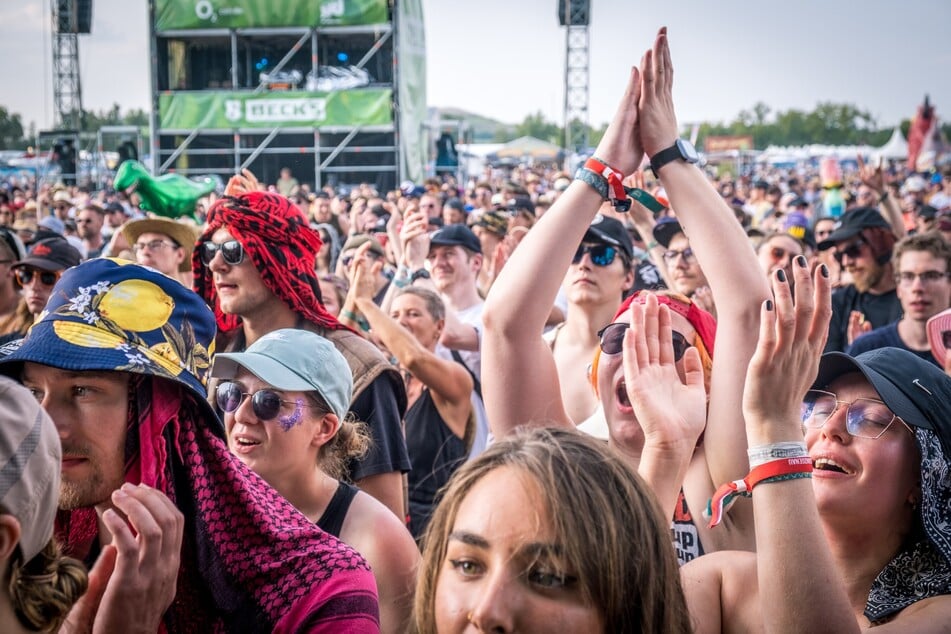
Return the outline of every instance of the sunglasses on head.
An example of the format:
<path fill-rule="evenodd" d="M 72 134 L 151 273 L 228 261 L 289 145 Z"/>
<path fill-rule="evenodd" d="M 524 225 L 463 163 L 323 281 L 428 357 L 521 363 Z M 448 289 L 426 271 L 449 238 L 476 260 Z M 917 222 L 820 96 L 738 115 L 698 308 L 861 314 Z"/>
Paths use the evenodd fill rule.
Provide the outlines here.
<path fill-rule="evenodd" d="M 616 322 L 607 326 L 597 333 L 599 338 L 601 351 L 605 354 L 614 355 L 621 353 L 626 330 L 631 327 L 628 323 Z M 683 356 L 687 348 L 691 347 L 691 345 L 682 334 L 676 331 L 672 331 L 672 341 L 675 361 L 679 361 Z"/>
<path fill-rule="evenodd" d="M 216 389 L 216 401 L 219 408 L 226 413 L 234 413 L 241 405 L 246 397 L 251 396 L 252 411 L 255 417 L 264 422 L 277 418 L 283 404 L 294 405 L 298 408 L 309 407 L 298 400 L 294 401 L 285 400 L 275 391 L 268 389 L 262 389 L 251 394 L 242 392 L 240 384 L 233 382 L 223 382 Z"/>
<path fill-rule="evenodd" d="M 859 238 L 840 250 L 836 249 L 833 254 L 836 261 L 841 265 L 843 257 L 847 256 L 851 259 L 857 259 L 862 253 L 862 247 L 867 243 L 860 238 Z"/>
<path fill-rule="evenodd" d="M 37 275 L 40 283 L 46 286 L 54 286 L 62 274 L 59 271 L 51 272 L 31 269 L 23 267 L 15 269 L 15 278 L 17 283 L 22 287 L 31 283 L 35 275 Z"/>
<path fill-rule="evenodd" d="M 242 263 L 245 256 L 245 252 L 241 243 L 235 239 L 231 239 L 219 244 L 209 241 L 204 242 L 201 246 L 201 260 L 206 266 L 210 266 L 216 255 L 220 251 L 225 263 L 232 266 L 236 266 Z"/>
<path fill-rule="evenodd" d="M 572 264 L 578 264 L 582 259 L 585 254 L 589 254 L 592 263 L 597 266 L 602 267 L 606 267 L 613 263 L 618 251 L 615 247 L 604 244 L 595 244 L 593 245 L 580 245 L 577 250 L 572 260 Z"/>

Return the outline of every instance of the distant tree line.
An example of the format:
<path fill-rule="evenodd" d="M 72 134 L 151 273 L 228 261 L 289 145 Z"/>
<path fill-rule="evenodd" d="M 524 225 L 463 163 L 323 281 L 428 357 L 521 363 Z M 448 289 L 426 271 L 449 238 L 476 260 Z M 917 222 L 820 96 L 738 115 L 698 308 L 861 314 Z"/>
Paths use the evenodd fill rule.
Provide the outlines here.
<path fill-rule="evenodd" d="M 755 149 L 764 149 L 770 145 L 795 146 L 812 144 L 881 146 L 887 142 L 893 130 L 891 126 L 881 127 L 870 113 L 850 104 L 820 103 L 813 111 L 791 110 L 773 112 L 769 106 L 761 102 L 747 110 L 743 110 L 730 123 L 704 122 L 699 125 L 698 148 L 707 136 L 753 136 Z M 523 136 L 531 136 L 560 145 L 563 139 L 563 126 L 548 120 L 539 112 L 529 115 L 511 131 L 501 130 L 497 133 L 496 142 L 504 142 Z M 590 128 L 589 139 L 592 146 L 596 145 L 607 128 L 606 124 L 598 128 Z M 900 125 L 903 134 L 907 137 L 911 119 L 904 119 Z M 942 129 L 947 139 L 951 137 L 951 123 L 944 123 Z"/>
<path fill-rule="evenodd" d="M 149 113 L 142 109 L 133 109 L 123 113 L 118 104 L 114 104 L 110 109 L 99 111 L 84 110 L 80 118 L 81 122 L 81 132 L 90 132 L 94 133 L 104 126 L 126 125 L 130 126 L 147 127 L 149 123 Z M 25 149 L 35 144 L 36 124 L 30 123 L 25 129 L 22 117 L 19 113 L 11 113 L 5 106 L 0 106 L 0 150 L 10 150 Z"/>

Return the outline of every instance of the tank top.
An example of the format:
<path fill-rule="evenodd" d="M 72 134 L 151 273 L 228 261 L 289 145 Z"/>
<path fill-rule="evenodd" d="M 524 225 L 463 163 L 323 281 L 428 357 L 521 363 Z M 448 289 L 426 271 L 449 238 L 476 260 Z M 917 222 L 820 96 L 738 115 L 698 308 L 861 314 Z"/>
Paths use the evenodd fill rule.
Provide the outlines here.
<path fill-rule="evenodd" d="M 342 481 L 340 481 L 334 494 L 320 518 L 316 522 L 317 526 L 327 533 L 335 537 L 340 538 L 341 529 L 352 502 L 358 491 L 356 487 Z"/>
<path fill-rule="evenodd" d="M 424 388 L 421 394 L 407 412 L 405 419 L 407 449 L 412 463 L 408 478 L 410 520 L 409 525 L 411 532 L 417 540 L 421 537 L 431 517 L 437 493 L 466 458 L 468 453 L 464 441 L 453 434 L 439 413 L 428 388 Z"/>

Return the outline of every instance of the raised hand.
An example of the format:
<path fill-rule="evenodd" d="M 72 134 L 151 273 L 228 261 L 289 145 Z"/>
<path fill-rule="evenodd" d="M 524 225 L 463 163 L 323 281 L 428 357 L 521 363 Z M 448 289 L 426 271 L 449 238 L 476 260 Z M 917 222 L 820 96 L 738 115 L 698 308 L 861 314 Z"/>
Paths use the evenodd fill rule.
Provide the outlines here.
<path fill-rule="evenodd" d="M 793 271 L 795 278 L 795 302 L 788 281 L 779 279 L 778 272 L 770 276 L 775 299 L 765 301 L 762 309 L 758 344 L 748 368 L 743 398 L 743 405 L 750 445 L 797 439 L 802 437 L 799 419 L 802 399 L 817 375 L 819 361 L 826 341 L 831 313 L 831 288 L 826 267 L 821 264 L 811 276 L 805 258 L 799 255 L 794 262 Z M 771 429 L 778 421 L 787 424 L 790 429 Z"/>
<path fill-rule="evenodd" d="M 370 256 L 369 251 L 373 244 L 369 241 L 358 247 L 354 255 L 354 259 L 350 266 L 349 281 L 350 286 L 348 293 L 354 300 L 361 299 L 368 299 L 372 300 L 376 292 L 375 283 L 376 276 L 382 268 L 383 262 Z"/>
<path fill-rule="evenodd" d="M 428 254 L 430 243 L 428 233 L 428 217 L 426 213 L 417 209 L 414 213 L 407 211 L 400 233 L 400 242 L 403 255 L 404 264 L 412 268 L 421 268 Z"/>
<path fill-rule="evenodd" d="M 642 58 L 640 70 L 641 84 L 639 107 L 639 120 L 640 144 L 646 154 L 651 156 L 672 145 L 678 136 L 678 129 L 672 96 L 673 70 L 667 37 L 667 27 L 662 27 L 657 34 L 653 48 L 647 51 Z"/>
<path fill-rule="evenodd" d="M 644 451 L 655 449 L 690 456 L 705 425 L 706 417 L 706 396 L 700 356 L 695 347 L 688 348 L 683 357 L 684 380 L 682 381 L 674 360 L 671 319 L 668 307 L 658 303 L 656 296 L 649 294 L 644 304 L 632 303 L 630 325 L 623 342 L 623 365 L 626 390 L 637 421 L 625 424 L 640 426 L 644 436 Z M 630 434 L 615 434 L 611 436 L 618 440 Z"/>
<path fill-rule="evenodd" d="M 158 630 L 163 616 L 175 596 L 179 570 L 184 521 L 183 515 L 162 492 L 144 485 L 127 484 L 112 494 L 113 509 L 106 510 L 100 518 L 112 537 L 112 543 L 104 547 L 99 559 L 91 572 L 89 590 L 71 611 L 62 631 L 71 632 L 154 632 Z"/>
<path fill-rule="evenodd" d="M 611 122 L 596 149 L 595 156 L 605 162 L 612 168 L 627 176 L 635 171 L 642 161 L 644 153 L 638 137 L 638 126 L 639 122 L 638 105 L 641 90 L 640 73 L 637 68 L 632 68 L 625 93 Z"/>
<path fill-rule="evenodd" d="M 885 182 L 884 173 L 881 163 L 874 165 L 867 165 L 861 155 L 857 155 L 857 162 L 859 170 L 859 175 L 861 182 L 880 195 L 885 192 Z"/>
<path fill-rule="evenodd" d="M 248 169 L 243 169 L 241 173 L 233 176 L 229 180 L 224 191 L 224 196 L 239 196 L 256 191 L 264 191 L 265 189 L 253 173 Z"/>
<path fill-rule="evenodd" d="M 859 311 L 854 310 L 850 312 L 847 330 L 847 343 L 850 345 L 860 336 L 872 330 L 871 322 L 867 321 L 865 315 Z"/>

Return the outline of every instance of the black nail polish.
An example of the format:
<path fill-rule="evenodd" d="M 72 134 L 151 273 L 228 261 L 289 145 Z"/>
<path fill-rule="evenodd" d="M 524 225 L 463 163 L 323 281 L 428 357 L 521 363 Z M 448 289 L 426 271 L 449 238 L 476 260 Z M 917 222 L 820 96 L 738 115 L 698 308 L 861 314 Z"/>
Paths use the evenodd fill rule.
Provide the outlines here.
<path fill-rule="evenodd" d="M 829 278 L 830 273 L 828 267 L 824 264 L 823 263 L 820 267 L 820 272 L 824 278 Z"/>
<path fill-rule="evenodd" d="M 773 302 L 771 299 L 767 299 L 769 300 L 766 300 L 766 307 L 767 311 L 772 311 L 773 309 Z"/>
<path fill-rule="evenodd" d="M 802 268 L 806 268 L 807 266 L 807 261 L 805 257 L 801 255 L 798 255 L 795 260 L 798 266 Z"/>
<path fill-rule="evenodd" d="M 781 282 L 786 282 L 786 279 L 787 280 L 785 271 L 782 269 L 778 269 L 776 273 L 776 275 L 777 279 Z"/>

